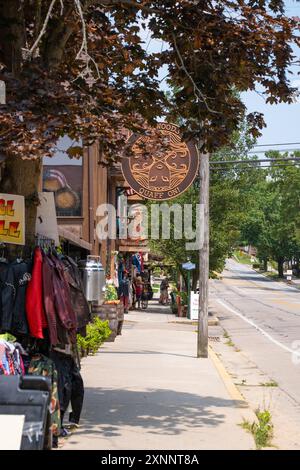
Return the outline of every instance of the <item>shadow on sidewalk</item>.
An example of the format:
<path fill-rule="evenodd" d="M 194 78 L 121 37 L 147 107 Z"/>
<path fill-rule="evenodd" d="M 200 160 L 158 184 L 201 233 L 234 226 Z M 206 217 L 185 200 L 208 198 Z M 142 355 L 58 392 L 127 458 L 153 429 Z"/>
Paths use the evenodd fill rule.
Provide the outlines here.
<path fill-rule="evenodd" d="M 173 353 L 165 351 L 153 351 L 149 350 L 129 351 L 120 351 L 104 350 L 105 349 L 101 350 L 101 355 L 109 354 L 110 355 L 117 355 L 115 354 L 124 355 L 154 355 L 173 356 L 182 357 L 195 358 L 196 360 L 196 354 L 181 354 Z"/>
<path fill-rule="evenodd" d="M 226 419 L 224 408 L 245 407 L 244 402 L 209 396 L 202 396 L 195 394 L 176 391 L 172 390 L 148 389 L 144 391 L 135 391 L 126 389 L 89 388 L 85 389 L 85 402 L 82 415 L 81 426 L 74 437 L 87 434 L 100 435 L 104 437 L 116 437 L 125 433 L 124 427 L 130 427 L 141 428 L 149 433 L 161 435 L 177 435 L 201 427 L 216 427 L 223 423 Z M 218 408 L 222 409 L 221 413 Z"/>

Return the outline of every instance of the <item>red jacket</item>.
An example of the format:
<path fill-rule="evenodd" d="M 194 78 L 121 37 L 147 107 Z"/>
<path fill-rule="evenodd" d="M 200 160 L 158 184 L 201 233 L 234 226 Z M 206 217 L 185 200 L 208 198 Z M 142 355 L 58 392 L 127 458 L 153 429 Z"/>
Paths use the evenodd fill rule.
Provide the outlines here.
<path fill-rule="evenodd" d="M 42 271 L 42 267 L 43 261 L 41 249 L 37 246 L 34 251 L 33 267 L 32 272 L 32 276 L 30 281 L 27 287 L 26 294 L 26 312 L 29 329 L 31 336 L 42 339 L 44 338 L 43 333 L 43 329 L 48 327 L 47 322 L 44 310 L 43 301 L 43 292 Z"/>

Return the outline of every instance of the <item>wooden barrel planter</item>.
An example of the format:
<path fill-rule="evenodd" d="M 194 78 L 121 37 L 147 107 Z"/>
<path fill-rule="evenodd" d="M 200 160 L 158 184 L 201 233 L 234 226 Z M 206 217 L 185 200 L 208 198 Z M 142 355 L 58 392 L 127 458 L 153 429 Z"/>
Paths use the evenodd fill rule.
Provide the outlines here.
<path fill-rule="evenodd" d="M 118 324 L 119 322 L 118 317 L 117 306 L 115 305 L 107 305 L 103 304 L 103 305 L 96 306 L 98 305 L 92 307 L 92 311 L 93 315 L 98 317 L 103 321 L 104 321 L 108 320 L 109 324 L 109 328 L 111 329 L 111 334 L 109 338 L 105 341 L 111 342 L 115 341 L 115 339 L 118 333 Z"/>
<path fill-rule="evenodd" d="M 116 304 L 117 309 L 118 319 L 118 326 L 117 335 L 121 335 L 122 333 L 122 329 L 124 321 L 124 306 L 122 304 L 118 304 L 117 306 Z"/>

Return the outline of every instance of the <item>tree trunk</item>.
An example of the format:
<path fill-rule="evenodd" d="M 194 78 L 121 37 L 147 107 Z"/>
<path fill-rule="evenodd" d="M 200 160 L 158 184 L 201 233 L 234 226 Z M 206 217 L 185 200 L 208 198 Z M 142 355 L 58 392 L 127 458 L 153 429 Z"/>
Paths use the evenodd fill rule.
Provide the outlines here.
<path fill-rule="evenodd" d="M 33 248 L 35 241 L 35 231 L 37 208 L 39 204 L 38 194 L 42 167 L 42 159 L 28 160 L 24 160 L 14 157 L 8 157 L 0 184 L 0 192 L 11 194 L 22 195 L 25 197 L 25 243 L 28 248 Z M 9 258 L 15 258 L 20 250 L 20 246 L 13 245 L 8 245 L 8 254 Z"/>
<path fill-rule="evenodd" d="M 264 265 L 264 271 L 267 272 L 268 270 L 268 261 L 266 257 L 263 261 Z"/>
<path fill-rule="evenodd" d="M 283 268 L 284 262 L 284 258 L 280 257 L 279 257 L 277 261 L 278 267 L 278 272 L 279 278 L 284 278 L 284 272 Z"/>
<path fill-rule="evenodd" d="M 22 55 L 22 48 L 24 44 L 25 33 L 24 28 L 24 19 L 22 2 L 18 0 L 0 0 L 0 18 L 1 22 L 0 35 L 0 40 L 2 48 L 2 60 L 14 77 L 18 77 L 21 69 Z"/>

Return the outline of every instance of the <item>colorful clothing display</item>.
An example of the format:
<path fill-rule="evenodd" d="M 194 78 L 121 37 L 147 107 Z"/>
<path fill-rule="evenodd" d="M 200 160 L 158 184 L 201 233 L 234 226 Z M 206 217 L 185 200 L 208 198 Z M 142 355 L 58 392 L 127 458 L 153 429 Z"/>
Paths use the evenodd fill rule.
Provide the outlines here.
<path fill-rule="evenodd" d="M 84 390 L 84 385 L 77 362 L 79 362 L 76 346 L 77 332 L 84 336 L 86 335 L 86 327 L 91 319 L 90 309 L 84 293 L 79 269 L 77 265 L 71 258 L 59 254 L 53 249 L 42 250 L 39 246 L 33 250 L 32 260 L 27 261 L 19 260 L 9 263 L 2 258 L 0 264 L 0 333 L 10 333 L 17 337 L 17 342 L 10 342 L 0 339 L 0 375 L 33 375 L 47 377 L 51 380 L 50 417 L 52 439 L 53 445 L 57 445 L 57 438 L 62 432 L 62 420 L 70 403 L 72 408 L 69 421 L 77 426 L 79 422 L 83 402 Z"/>
<path fill-rule="evenodd" d="M 28 373 L 31 375 L 37 375 L 50 378 L 51 382 L 51 394 L 49 410 L 50 410 L 51 422 L 51 429 L 54 436 L 58 436 L 60 432 L 61 421 L 60 416 L 60 408 L 58 394 L 58 374 L 55 366 L 53 361 L 45 356 L 40 354 L 32 357 L 29 368 Z"/>
<path fill-rule="evenodd" d="M 0 375 L 24 375 L 25 371 L 23 361 L 18 347 L 12 343 L 8 342 L 4 340 L 0 340 Z"/>

